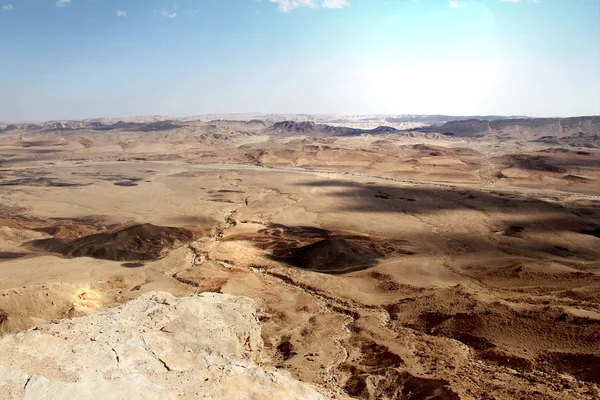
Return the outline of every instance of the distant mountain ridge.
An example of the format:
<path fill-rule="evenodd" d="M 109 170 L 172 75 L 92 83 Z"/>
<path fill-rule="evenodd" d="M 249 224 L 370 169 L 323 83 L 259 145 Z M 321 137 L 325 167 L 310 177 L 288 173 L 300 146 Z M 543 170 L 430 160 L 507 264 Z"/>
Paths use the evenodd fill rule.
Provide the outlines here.
<path fill-rule="evenodd" d="M 7 125 L 4 129 L 0 129 L 0 132 L 7 132 L 20 130 L 29 132 L 42 131 L 69 131 L 85 129 L 104 131 L 118 129 L 136 131 L 157 131 L 177 128 L 185 126 L 185 123 L 173 120 L 167 120 L 151 122 L 126 122 L 122 120 L 114 123 L 108 123 L 100 121 L 76 121 L 54 122 L 26 124 L 13 124 Z"/>
<path fill-rule="evenodd" d="M 393 122 L 408 118 L 420 118 L 416 116 L 390 117 L 385 118 L 373 117 L 372 122 L 366 115 L 362 123 L 347 123 L 355 126 L 345 126 L 338 120 L 331 119 L 331 123 L 320 123 L 308 120 L 287 120 L 275 122 L 254 119 L 248 120 L 226 120 L 220 119 L 205 121 L 170 119 L 161 120 L 157 116 L 144 121 L 140 117 L 115 121 L 115 119 L 55 122 L 28 124 L 12 124 L 0 129 L 0 133 L 20 132 L 101 131 L 119 130 L 123 131 L 154 132 L 173 130 L 186 127 L 199 128 L 225 135 L 235 132 L 253 135 L 258 134 L 279 137 L 299 136 L 330 137 L 388 134 L 403 132 L 435 133 L 447 136 L 467 138 L 496 137 L 500 139 L 511 136 L 521 139 L 556 145 L 564 145 L 580 147 L 600 147 L 600 116 L 587 116 L 564 118 L 506 118 L 486 116 L 490 119 L 461 119 L 425 126 L 419 125 L 415 128 L 397 128 L 405 122 Z M 424 116 L 430 117 L 430 121 L 437 120 L 443 121 L 446 116 Z M 395 127 L 385 125 L 385 121 L 400 124 Z"/>
<path fill-rule="evenodd" d="M 490 121 L 477 119 L 473 119 L 457 121 L 450 121 L 438 127 L 422 129 L 428 131 L 437 132 L 448 136 L 469 137 L 479 137 L 493 134 L 514 133 L 518 133 L 534 135 L 570 135 L 582 133 L 588 135 L 595 135 L 600 134 L 600 116 L 585 116 L 581 117 L 559 118 L 529 118 L 507 119 Z"/>
<path fill-rule="evenodd" d="M 29 125 L 48 126 L 59 124 L 69 125 L 98 123 L 106 126 L 121 122 L 127 123 L 146 124 L 166 121 L 191 122 L 198 121 L 202 122 L 219 121 L 234 121 L 247 122 L 252 120 L 273 123 L 288 121 L 301 122 L 311 122 L 323 124 L 340 125 L 379 123 L 380 125 L 416 123 L 428 125 L 439 125 L 451 121 L 470 119 L 493 120 L 504 119 L 527 118 L 523 116 L 499 116 L 495 115 L 471 116 L 430 115 L 416 114 L 368 114 L 364 115 L 352 114 L 273 114 L 247 113 L 245 114 L 210 114 L 181 117 L 155 115 L 149 116 L 138 116 L 115 118 L 90 118 L 74 120 L 53 120 L 41 122 L 37 121 L 0 122 L 0 130 L 4 126 L 10 125 L 15 126 L 25 126 Z"/>
<path fill-rule="evenodd" d="M 353 136 L 365 134 L 375 134 L 399 132 L 399 130 L 395 128 L 387 126 L 382 126 L 372 129 L 362 129 L 339 126 L 335 126 L 324 124 L 317 124 L 313 122 L 306 121 L 302 122 L 288 121 L 276 122 L 271 128 L 267 130 L 271 133 L 282 135 L 292 135 L 297 134 L 315 136 Z"/>
<path fill-rule="evenodd" d="M 271 125 L 261 120 L 239 121 L 214 120 L 205 122 L 203 126 L 210 127 L 228 126 L 242 130 L 247 129 L 253 131 L 262 130 L 267 134 L 281 135 L 285 136 L 292 135 L 327 136 L 349 136 L 365 134 L 374 134 L 398 132 L 400 130 L 387 126 L 382 126 L 372 129 L 362 129 L 339 126 L 334 126 L 306 121 L 301 122 L 291 121 L 278 122 Z M 121 121 L 109 124 L 98 121 L 73 121 L 38 124 L 14 124 L 6 126 L 1 132 L 21 131 L 30 132 L 53 131 L 68 131 L 83 130 L 104 131 L 117 130 L 149 132 L 154 131 L 162 131 L 180 128 L 189 124 L 175 119 L 148 123 L 129 122 Z"/>
<path fill-rule="evenodd" d="M 402 116 L 387 117 L 386 121 L 390 123 L 409 122 L 419 121 L 428 123 L 434 125 L 443 124 L 452 121 L 472 120 L 474 119 L 488 121 L 492 121 L 508 119 L 516 119 L 529 118 L 525 116 L 509 116 L 489 115 L 467 116 L 434 115 L 400 115 Z"/>

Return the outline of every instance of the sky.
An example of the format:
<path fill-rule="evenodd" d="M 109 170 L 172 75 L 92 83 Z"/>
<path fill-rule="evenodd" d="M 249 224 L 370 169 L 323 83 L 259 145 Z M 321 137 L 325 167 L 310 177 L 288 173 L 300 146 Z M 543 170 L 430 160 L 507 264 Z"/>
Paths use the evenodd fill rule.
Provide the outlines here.
<path fill-rule="evenodd" d="M 33 121 L 148 115 L 186 116 L 213 113 L 407 114 L 567 116 L 600 115 L 600 0 L 76 0 L 0 0 L 0 122 Z"/>

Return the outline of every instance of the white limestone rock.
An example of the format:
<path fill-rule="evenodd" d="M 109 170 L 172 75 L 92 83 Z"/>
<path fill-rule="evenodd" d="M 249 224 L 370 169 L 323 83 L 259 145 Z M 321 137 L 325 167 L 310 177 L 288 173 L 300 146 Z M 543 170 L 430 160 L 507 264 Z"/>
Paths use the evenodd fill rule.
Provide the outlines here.
<path fill-rule="evenodd" d="M 205 293 L 194 297 L 177 298 L 167 293 L 154 292 L 146 294 L 121 306 L 84 317 L 61 321 L 32 330 L 0 337 L 0 398 L 50 400 L 59 399 L 102 400 L 171 399 L 325 399 L 316 389 L 274 369 L 261 366 L 262 339 L 254 301 L 248 298 L 212 293 Z"/>

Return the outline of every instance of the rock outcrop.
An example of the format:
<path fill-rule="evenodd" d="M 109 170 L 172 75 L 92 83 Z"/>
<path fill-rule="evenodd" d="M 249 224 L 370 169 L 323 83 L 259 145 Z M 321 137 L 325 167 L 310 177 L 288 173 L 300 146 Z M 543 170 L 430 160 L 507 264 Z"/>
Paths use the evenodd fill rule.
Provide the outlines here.
<path fill-rule="evenodd" d="M 121 306 L 81 318 L 64 320 L 27 331 L 0 337 L 0 399 L 34 399 L 38 400 L 63 399 L 161 399 L 324 399 L 325 397 L 308 384 L 302 383 L 279 371 L 261 366 L 262 339 L 254 301 L 248 298 L 212 293 L 206 293 L 195 297 L 177 298 L 167 293 L 153 291 Z"/>

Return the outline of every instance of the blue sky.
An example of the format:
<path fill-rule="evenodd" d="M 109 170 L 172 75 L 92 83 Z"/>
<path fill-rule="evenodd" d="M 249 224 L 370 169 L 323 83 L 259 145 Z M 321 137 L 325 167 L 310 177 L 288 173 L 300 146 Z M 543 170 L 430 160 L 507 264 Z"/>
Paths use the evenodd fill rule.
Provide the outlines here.
<path fill-rule="evenodd" d="M 251 0 L 0 0 L 0 121 L 66 119 L 159 114 L 181 116 L 209 113 L 263 112 L 267 113 L 434 114 L 469 115 L 491 114 L 545 116 L 600 115 L 600 0 L 583 0 Z"/>

